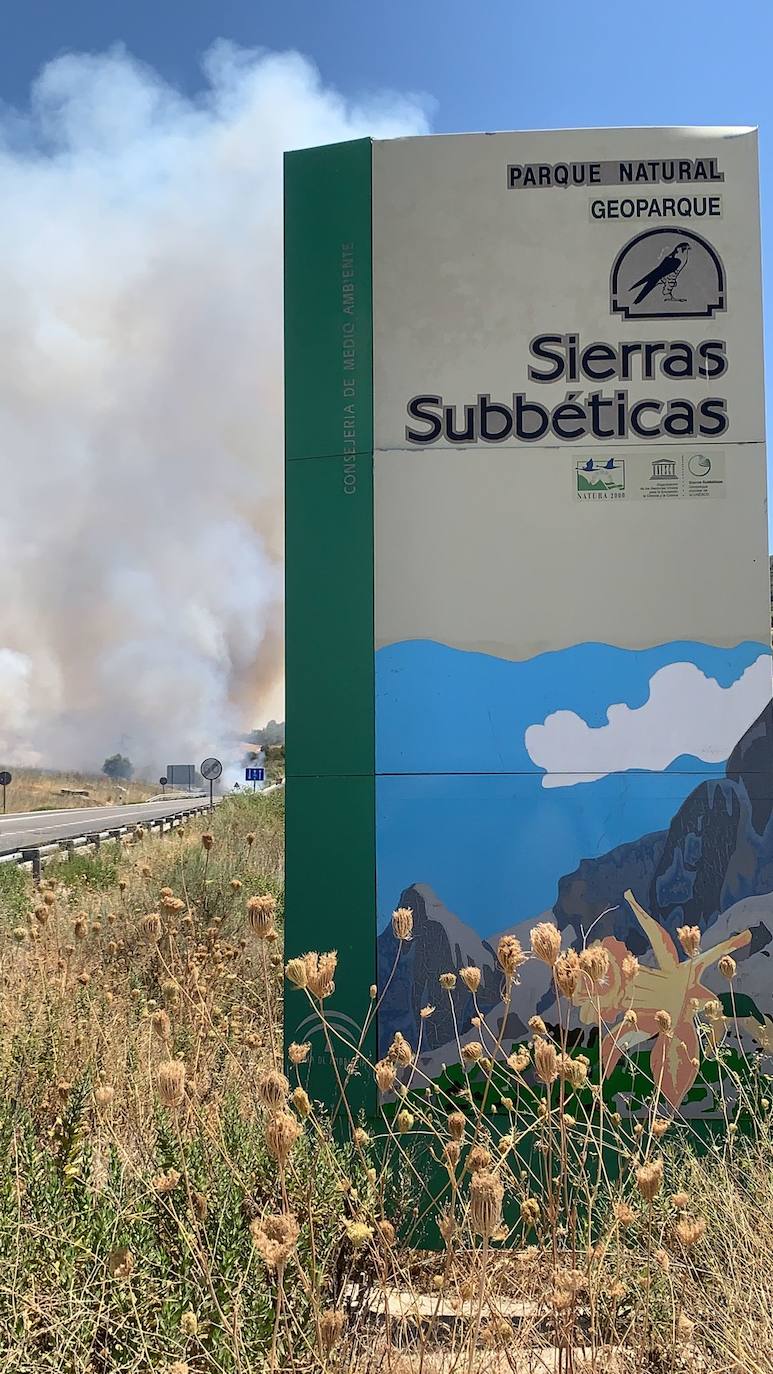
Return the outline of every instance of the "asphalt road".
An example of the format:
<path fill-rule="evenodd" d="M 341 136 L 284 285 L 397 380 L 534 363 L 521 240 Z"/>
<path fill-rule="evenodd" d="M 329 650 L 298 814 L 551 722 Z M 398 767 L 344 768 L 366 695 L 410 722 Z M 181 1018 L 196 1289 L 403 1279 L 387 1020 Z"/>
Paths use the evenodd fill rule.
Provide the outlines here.
<path fill-rule="evenodd" d="M 204 796 L 185 798 L 178 797 L 164 801 L 125 805 L 108 805 L 26 813 L 0 814 L 0 855 L 123 826 L 127 826 L 200 808 L 207 803 Z"/>

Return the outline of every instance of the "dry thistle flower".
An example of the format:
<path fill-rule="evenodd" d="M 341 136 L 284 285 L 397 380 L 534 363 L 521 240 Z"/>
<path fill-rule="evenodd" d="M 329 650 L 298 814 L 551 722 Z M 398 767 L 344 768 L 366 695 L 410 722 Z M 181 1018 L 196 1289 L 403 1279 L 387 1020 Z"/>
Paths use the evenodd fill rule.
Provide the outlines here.
<path fill-rule="evenodd" d="M 559 956 L 554 965 L 554 978 L 559 994 L 569 999 L 573 996 L 577 986 L 580 971 L 578 957 L 575 951 L 570 949 Z"/>
<path fill-rule="evenodd" d="M 703 1010 L 706 1017 L 710 1022 L 719 1023 L 724 1021 L 724 1011 L 721 1003 L 716 999 L 711 999 L 705 1003 Z"/>
<path fill-rule="evenodd" d="M 473 1174 L 470 1186 L 470 1220 L 475 1232 L 488 1240 L 497 1230 L 501 1222 L 504 1191 L 503 1183 L 497 1175 L 490 1172 L 482 1171 Z"/>
<path fill-rule="evenodd" d="M 624 1029 L 634 1029 L 638 1027 L 638 1017 L 636 1012 L 632 1009 L 628 1009 L 625 1013 L 623 1018 L 622 1025 Z"/>
<path fill-rule="evenodd" d="M 115 1091 L 113 1087 L 109 1085 L 99 1085 L 94 1092 L 94 1102 L 99 1111 L 105 1110 L 113 1103 L 115 1095 Z"/>
<path fill-rule="evenodd" d="M 298 988 L 303 989 L 307 986 L 307 972 L 305 962 L 303 958 L 293 958 L 286 964 L 285 973 L 288 981 Z"/>
<path fill-rule="evenodd" d="M 673 1029 L 673 1025 L 672 1018 L 669 1012 L 665 1010 L 658 1010 L 655 1015 L 655 1019 L 659 1032 L 666 1036 L 671 1036 Z"/>
<path fill-rule="evenodd" d="M 451 972 L 440 973 L 439 982 L 443 990 L 452 991 L 456 986 L 457 979 L 455 974 Z"/>
<path fill-rule="evenodd" d="M 669 1127 L 670 1121 L 660 1117 L 654 1119 L 652 1126 L 652 1133 L 657 1138 L 661 1138 L 665 1134 Z"/>
<path fill-rule="evenodd" d="M 202 834 L 201 840 L 202 845 L 205 851 L 210 851 L 214 844 L 214 836 L 209 832 Z"/>
<path fill-rule="evenodd" d="M 319 1337 L 323 1354 L 330 1354 L 341 1338 L 344 1325 L 344 1314 L 342 1310 L 328 1309 L 321 1314 L 319 1321 Z"/>
<path fill-rule="evenodd" d="M 385 1059 L 376 1063 L 374 1073 L 379 1090 L 385 1093 L 391 1092 L 394 1088 L 396 1080 L 396 1073 L 394 1065 Z"/>
<path fill-rule="evenodd" d="M 478 1041 L 472 1041 L 462 1046 L 461 1052 L 463 1060 L 467 1064 L 473 1064 L 479 1061 L 483 1055 L 483 1045 Z"/>
<path fill-rule="evenodd" d="M 198 1333 L 198 1321 L 196 1315 L 193 1311 L 188 1311 L 181 1315 L 180 1326 L 181 1332 L 184 1336 L 192 1338 Z"/>
<path fill-rule="evenodd" d="M 615 1204 L 613 1209 L 616 1219 L 621 1226 L 627 1226 L 632 1224 L 636 1219 L 636 1213 L 627 1202 L 622 1201 Z"/>
<path fill-rule="evenodd" d="M 558 1075 L 558 1056 L 555 1047 L 548 1041 L 540 1037 L 535 1041 L 534 1050 L 534 1057 L 535 1071 L 538 1078 L 547 1085 L 555 1081 Z"/>
<path fill-rule="evenodd" d="M 307 1061 L 311 1048 L 310 1042 L 297 1043 L 292 1041 L 288 1048 L 288 1057 L 292 1063 L 298 1065 Z"/>
<path fill-rule="evenodd" d="M 448 1115 L 447 1123 L 449 1134 L 454 1141 L 460 1141 L 463 1139 L 466 1125 L 466 1117 L 460 1112 L 453 1112 Z"/>
<path fill-rule="evenodd" d="M 624 981 L 627 983 L 633 981 L 639 973 L 639 962 L 637 957 L 632 954 L 628 953 L 623 958 L 621 967 Z"/>
<path fill-rule="evenodd" d="M 737 967 L 736 961 L 729 955 L 724 955 L 718 962 L 717 966 L 719 971 L 728 981 L 732 981 L 736 977 Z"/>
<path fill-rule="evenodd" d="M 302 1133 L 302 1128 L 296 1117 L 285 1111 L 278 1111 L 268 1119 L 265 1129 L 265 1136 L 266 1144 L 269 1154 L 278 1162 L 280 1169 L 284 1169 L 294 1146 Z"/>
<path fill-rule="evenodd" d="M 592 989 L 597 989 L 607 978 L 609 970 L 609 953 L 600 943 L 594 943 L 581 951 L 578 957 L 580 968 L 588 980 Z"/>
<path fill-rule="evenodd" d="M 386 1219 L 382 1219 L 377 1224 L 376 1229 L 379 1235 L 386 1245 L 390 1246 L 394 1245 L 396 1238 L 395 1228 L 390 1221 Z"/>
<path fill-rule="evenodd" d="M 186 1066 L 180 1059 L 170 1059 L 160 1064 L 157 1077 L 159 1097 L 164 1106 L 171 1109 L 179 1108 L 184 1099 L 186 1080 Z"/>
<path fill-rule="evenodd" d="M 34 911 L 34 916 L 39 925 L 44 926 L 47 924 L 49 917 L 49 909 L 45 906 L 40 907 L 36 907 Z"/>
<path fill-rule="evenodd" d="M 108 1270 L 111 1276 L 117 1279 L 129 1278 L 134 1268 L 134 1258 L 128 1246 L 114 1248 L 108 1256 Z"/>
<path fill-rule="evenodd" d="M 356 1148 L 363 1149 L 369 1145 L 371 1139 L 367 1131 L 360 1127 L 356 1127 L 353 1133 L 353 1141 Z"/>
<path fill-rule="evenodd" d="M 560 1072 L 561 1076 L 573 1089 L 577 1090 L 586 1083 L 588 1072 L 588 1066 L 584 1059 L 575 1059 L 568 1055 L 561 1055 Z"/>
<path fill-rule="evenodd" d="M 277 1110 L 283 1106 L 287 1098 L 290 1085 L 284 1074 L 274 1069 L 268 1069 L 259 1076 L 256 1083 L 258 1097 L 262 1105 L 270 1111 Z"/>
<path fill-rule="evenodd" d="M 557 927 L 549 922 L 540 922 L 530 931 L 531 947 L 534 955 L 549 966 L 554 967 L 559 957 L 561 950 L 561 935 Z"/>
<path fill-rule="evenodd" d="M 412 938 L 414 918 L 412 909 L 404 907 L 393 910 L 392 917 L 392 928 L 395 938 L 399 941 L 407 941 Z"/>
<path fill-rule="evenodd" d="M 442 1238 L 446 1244 L 450 1241 L 454 1234 L 455 1226 L 452 1214 L 448 1212 L 444 1212 L 438 1219 L 438 1228 Z"/>
<path fill-rule="evenodd" d="M 73 928 L 74 937 L 79 940 L 85 938 L 87 931 L 87 921 L 82 917 L 78 917 L 74 923 Z"/>
<path fill-rule="evenodd" d="M 683 949 L 688 957 L 694 957 L 700 950 L 701 933 L 698 926 L 692 926 L 684 926 L 677 928 L 676 934 Z"/>
<path fill-rule="evenodd" d="M 459 969 L 459 976 L 461 980 L 470 992 L 474 994 L 477 992 L 480 986 L 482 976 L 480 968 L 473 965 L 469 965 Z"/>
<path fill-rule="evenodd" d="M 686 1247 L 690 1247 L 696 1244 L 705 1236 L 707 1228 L 705 1220 L 684 1214 L 679 1219 L 674 1228 L 675 1235 L 681 1244 Z"/>
<path fill-rule="evenodd" d="M 254 843 L 256 837 L 254 833 L 248 832 L 245 837 L 248 847 L 251 847 Z"/>
<path fill-rule="evenodd" d="M 205 1220 L 209 1211 L 207 1196 L 203 1193 L 196 1190 L 192 1190 L 191 1195 L 191 1202 L 195 1216 L 201 1223 Z"/>
<path fill-rule="evenodd" d="M 635 1173 L 636 1185 L 640 1194 L 645 1201 L 652 1202 L 662 1187 L 663 1179 L 663 1160 L 657 1159 L 652 1161 L 646 1162 L 638 1167 Z"/>
<path fill-rule="evenodd" d="M 299 1234 L 299 1225 L 294 1215 L 290 1212 L 270 1215 L 264 1218 L 252 1220 L 249 1228 L 256 1250 L 269 1269 L 282 1269 L 296 1246 Z"/>
<path fill-rule="evenodd" d="M 694 1333 L 695 1323 L 685 1314 L 680 1312 L 677 1318 L 676 1325 L 676 1336 L 679 1341 L 683 1343 L 691 1341 Z"/>
<path fill-rule="evenodd" d="M 539 1203 L 536 1199 L 530 1198 L 526 1198 L 521 1202 L 520 1211 L 521 1218 L 525 1224 L 530 1227 L 536 1226 L 540 1216 L 540 1208 Z"/>
<path fill-rule="evenodd" d="M 181 1177 L 180 1172 L 174 1169 L 170 1169 L 155 1176 L 152 1182 L 152 1186 L 155 1193 L 160 1196 L 164 1196 L 174 1191 L 180 1183 Z"/>
<path fill-rule="evenodd" d="M 151 868 L 147 865 L 143 865 L 140 870 L 141 875 L 145 878 L 149 878 L 152 876 L 152 872 Z"/>
<path fill-rule="evenodd" d="M 547 1036 L 548 1033 L 546 1024 L 541 1016 L 535 1015 L 530 1018 L 527 1024 L 534 1035 Z"/>
<path fill-rule="evenodd" d="M 583 1272 L 576 1268 L 558 1268 L 553 1275 L 553 1283 L 555 1288 L 568 1292 L 574 1298 L 587 1287 L 587 1281 Z"/>
<path fill-rule="evenodd" d="M 522 1047 L 507 1058 L 507 1065 L 517 1073 L 523 1073 L 531 1061 L 531 1057 L 529 1051 L 524 1047 Z"/>
<path fill-rule="evenodd" d="M 140 928 L 143 935 L 150 943 L 157 943 L 161 936 L 162 932 L 162 925 L 160 917 L 158 913 L 153 912 L 145 915 L 140 922 Z"/>
<path fill-rule="evenodd" d="M 56 897 L 53 891 L 47 890 L 42 893 L 42 900 L 45 905 L 50 906 L 54 905 L 56 901 Z"/>
<path fill-rule="evenodd" d="M 413 1052 L 410 1045 L 401 1032 L 397 1031 L 388 1052 L 389 1059 L 400 1067 L 407 1067 L 411 1064 L 413 1057 Z"/>
<path fill-rule="evenodd" d="M 167 1011 L 162 1009 L 153 1013 L 151 1020 L 151 1026 L 153 1031 L 162 1041 L 167 1042 L 171 1039 L 171 1020 Z"/>
<path fill-rule="evenodd" d="M 335 987 L 334 980 L 337 964 L 337 951 L 330 951 L 319 955 L 315 952 L 307 953 L 304 957 L 306 968 L 306 986 L 311 994 L 319 1000 L 323 1000 L 334 992 Z"/>
<path fill-rule="evenodd" d="M 430 1018 L 434 1013 L 436 1009 L 434 1005 L 428 1005 L 420 1009 L 420 1018 L 423 1020 Z"/>
<path fill-rule="evenodd" d="M 246 906 L 248 921 L 252 934 L 264 940 L 273 927 L 273 922 L 276 915 L 277 905 L 275 897 L 269 893 L 264 895 L 253 896 L 248 899 Z"/>
<path fill-rule="evenodd" d="M 344 1227 L 347 1237 L 354 1248 L 359 1249 L 372 1239 L 374 1234 L 373 1228 L 364 1222 L 353 1220 L 344 1222 Z"/>
<path fill-rule="evenodd" d="M 235 892 L 241 890 L 242 886 L 242 881 L 235 877 L 231 879 L 230 884 L 231 889 Z"/>
<path fill-rule="evenodd" d="M 497 951 L 497 960 L 508 981 L 516 977 L 519 969 L 526 960 L 520 941 L 513 935 L 503 935 L 498 942 Z"/>
<path fill-rule="evenodd" d="M 687 1207 L 689 1200 L 689 1194 L 685 1191 L 680 1191 L 671 1195 L 670 1202 L 673 1207 L 678 1210 L 682 1210 Z"/>
<path fill-rule="evenodd" d="M 78 982 L 84 986 L 88 986 L 91 980 L 91 975 L 86 972 L 81 972 L 78 976 Z"/>
<path fill-rule="evenodd" d="M 660 1269 L 664 1272 L 668 1272 L 670 1265 L 670 1258 L 666 1250 L 661 1247 L 654 1252 L 653 1258 Z"/>
<path fill-rule="evenodd" d="M 397 1129 L 400 1134 L 404 1134 L 410 1132 L 414 1124 L 414 1116 L 408 1110 L 404 1109 L 396 1115 L 395 1122 Z"/>

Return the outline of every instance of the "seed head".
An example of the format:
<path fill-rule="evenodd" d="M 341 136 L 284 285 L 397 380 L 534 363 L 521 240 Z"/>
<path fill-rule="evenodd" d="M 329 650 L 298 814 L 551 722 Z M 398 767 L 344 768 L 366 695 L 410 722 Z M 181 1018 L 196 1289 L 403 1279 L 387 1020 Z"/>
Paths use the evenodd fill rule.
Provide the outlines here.
<path fill-rule="evenodd" d="M 648 1202 L 652 1202 L 661 1189 L 663 1181 L 663 1164 L 661 1159 L 655 1159 L 639 1166 L 636 1170 L 635 1177 L 638 1190 L 643 1199 Z"/>
<path fill-rule="evenodd" d="M 331 951 L 320 954 L 313 952 L 303 955 L 306 968 L 306 986 L 311 994 L 319 1000 L 323 1000 L 334 992 L 335 987 L 334 980 L 337 964 L 337 952 Z"/>
<path fill-rule="evenodd" d="M 639 970 L 639 961 L 633 954 L 627 953 L 622 960 L 622 971 L 623 977 L 626 982 L 630 982 L 634 980 L 638 974 Z"/>
<path fill-rule="evenodd" d="M 609 970 L 609 953 L 600 943 L 595 943 L 582 950 L 578 957 L 578 962 L 583 973 L 590 984 L 592 990 L 596 991 L 607 977 Z"/>
<path fill-rule="evenodd" d="M 214 844 L 214 836 L 209 832 L 202 834 L 201 840 L 202 845 L 205 851 L 210 851 Z"/>
<path fill-rule="evenodd" d="M 461 1052 L 464 1062 L 469 1065 L 476 1063 L 483 1057 L 483 1045 L 478 1041 L 472 1041 L 462 1046 Z"/>
<path fill-rule="evenodd" d="M 151 1026 L 153 1031 L 163 1042 L 168 1043 L 171 1037 L 172 1026 L 170 1017 L 166 1010 L 160 1009 L 153 1013 L 151 1020 Z"/>
<path fill-rule="evenodd" d="M 615 1204 L 614 1209 L 614 1214 L 618 1222 L 622 1226 L 627 1226 L 632 1224 L 636 1219 L 636 1213 L 627 1202 L 622 1201 Z"/>
<path fill-rule="evenodd" d="M 551 967 L 555 966 L 561 951 L 561 934 L 555 925 L 549 922 L 541 922 L 532 929 L 530 935 L 532 952 L 539 959 Z"/>
<path fill-rule="evenodd" d="M 302 1128 L 297 1118 L 286 1111 L 278 1111 L 269 1118 L 265 1130 L 266 1146 L 271 1157 L 276 1159 L 281 1169 L 285 1167 L 293 1147 L 302 1133 Z"/>
<path fill-rule="evenodd" d="M 186 1081 L 186 1070 L 185 1065 L 180 1059 L 170 1059 L 160 1064 L 157 1077 L 159 1097 L 164 1106 L 171 1109 L 176 1109 L 181 1106 L 184 1098 Z"/>
<path fill-rule="evenodd" d="M 682 1210 L 687 1207 L 689 1200 L 689 1195 L 684 1190 L 671 1195 L 670 1202 L 673 1207 L 678 1210 Z"/>
<path fill-rule="evenodd" d="M 161 936 L 162 932 L 162 926 L 161 919 L 158 913 L 155 912 L 144 915 L 140 922 L 140 928 L 143 935 L 148 942 L 153 943 L 157 943 Z"/>
<path fill-rule="evenodd" d="M 636 1029 L 638 1026 L 638 1017 L 636 1012 L 632 1009 L 628 1009 L 623 1017 L 622 1026 L 626 1029 Z"/>
<path fill-rule="evenodd" d="M 520 941 L 513 935 L 503 935 L 498 942 L 497 953 L 497 960 L 504 973 L 507 980 L 511 980 L 516 977 L 519 969 L 526 960 Z"/>
<path fill-rule="evenodd" d="M 523 1073 L 530 1063 L 531 1057 L 527 1047 L 521 1047 L 519 1050 L 508 1056 L 507 1061 L 508 1065 L 515 1072 L 519 1074 Z"/>
<path fill-rule="evenodd" d="M 395 1122 L 397 1129 L 400 1134 L 406 1134 L 412 1130 L 414 1123 L 414 1116 L 408 1110 L 404 1109 L 396 1115 Z"/>
<path fill-rule="evenodd" d="M 470 1221 L 476 1233 L 485 1238 L 490 1238 L 498 1229 L 501 1222 L 504 1191 L 503 1183 L 497 1174 L 486 1171 L 480 1171 L 473 1174 L 470 1186 Z"/>
<path fill-rule="evenodd" d="M 539 1203 L 536 1199 L 528 1198 L 522 1201 L 520 1209 L 521 1218 L 527 1226 L 532 1227 L 536 1225 L 539 1219 L 540 1213 L 540 1208 Z"/>
<path fill-rule="evenodd" d="M 248 921 L 252 933 L 261 939 L 265 939 L 270 931 L 272 930 L 277 908 L 276 898 L 270 894 L 249 897 L 246 908 Z"/>
<path fill-rule="evenodd" d="M 195 1337 L 198 1331 L 198 1321 L 196 1315 L 193 1311 L 187 1311 L 182 1316 L 180 1320 L 180 1328 L 183 1335 L 187 1337 Z"/>
<path fill-rule="evenodd" d="M 285 1075 L 275 1069 L 269 1069 L 260 1075 L 257 1081 L 257 1094 L 262 1105 L 269 1111 L 275 1111 L 282 1107 L 286 1101 L 289 1091 L 289 1083 Z"/>
<path fill-rule="evenodd" d="M 542 1017 L 534 1014 L 529 1020 L 527 1025 L 534 1035 L 547 1036 L 547 1027 Z"/>
<path fill-rule="evenodd" d="M 669 1127 L 670 1123 L 668 1119 L 658 1117 L 653 1120 L 652 1127 L 652 1132 L 655 1137 L 659 1139 L 665 1134 Z"/>
<path fill-rule="evenodd" d="M 292 1041 L 288 1048 L 288 1057 L 292 1063 L 298 1065 L 307 1061 L 311 1048 L 310 1042 L 297 1043 Z"/>
<path fill-rule="evenodd" d="M 673 1029 L 673 1025 L 672 1018 L 669 1012 L 665 1010 L 658 1010 L 655 1015 L 655 1019 L 659 1032 L 666 1036 L 671 1036 Z"/>
<path fill-rule="evenodd" d="M 293 1091 L 291 1095 L 291 1100 L 294 1107 L 301 1119 L 305 1119 L 311 1114 L 311 1101 L 306 1091 L 301 1086 L 297 1086 Z"/>
<path fill-rule="evenodd" d="M 124 1279 L 130 1276 L 134 1268 L 134 1258 L 129 1248 L 124 1246 L 113 1249 L 108 1256 L 108 1269 L 111 1276 L 117 1279 Z"/>
<path fill-rule="evenodd" d="M 460 1112 L 452 1112 L 447 1119 L 447 1123 L 449 1134 L 452 1140 L 459 1141 L 463 1140 L 466 1124 L 466 1117 Z"/>
<path fill-rule="evenodd" d="M 103 1111 L 110 1107 L 114 1100 L 115 1095 L 115 1091 L 113 1087 L 109 1085 L 99 1085 L 94 1092 L 94 1101 L 98 1110 Z"/>
<path fill-rule="evenodd" d="M 452 991 L 456 986 L 457 979 L 455 974 L 451 972 L 440 973 L 439 981 L 442 988 L 447 991 Z"/>
<path fill-rule="evenodd" d="M 268 1215 L 262 1219 L 254 1219 L 250 1225 L 250 1231 L 256 1250 L 269 1269 L 282 1269 L 296 1246 L 300 1229 L 296 1218 L 291 1212 Z"/>
<path fill-rule="evenodd" d="M 159 1196 L 166 1196 L 175 1190 L 179 1185 L 181 1178 L 180 1172 L 172 1168 L 167 1171 L 160 1173 L 152 1179 L 152 1185 L 154 1192 Z"/>
<path fill-rule="evenodd" d="M 480 986 L 482 975 L 480 969 L 473 965 L 468 965 L 459 970 L 459 976 L 464 984 L 471 993 L 475 994 L 478 990 Z"/>
<path fill-rule="evenodd" d="M 574 1058 L 568 1055 L 561 1055 L 559 1059 L 559 1076 L 575 1090 L 583 1086 L 587 1079 L 588 1071 L 588 1065 L 584 1059 Z"/>
<path fill-rule="evenodd" d="M 378 1087 L 381 1092 L 387 1093 L 391 1092 L 394 1088 L 396 1080 L 396 1072 L 392 1063 L 388 1060 L 384 1059 L 376 1063 L 374 1072 Z"/>
<path fill-rule="evenodd" d="M 342 1310 L 328 1309 L 321 1314 L 319 1321 L 319 1336 L 323 1354 L 330 1354 L 342 1336 L 344 1324 L 344 1314 Z"/>
<path fill-rule="evenodd" d="M 423 1020 L 430 1018 L 434 1013 L 436 1009 L 434 1005 L 428 1005 L 420 1009 L 420 1018 Z"/>
<path fill-rule="evenodd" d="M 393 911 L 392 916 L 392 928 L 395 938 L 399 941 L 407 941 L 412 938 L 414 919 L 413 911 L 409 908 L 402 907 Z"/>
<path fill-rule="evenodd" d="M 684 926 L 677 928 L 676 933 L 684 951 L 688 957 L 694 957 L 699 951 L 700 947 L 701 935 L 700 928 L 694 925 L 692 926 Z"/>
<path fill-rule="evenodd" d="M 576 990 L 580 972 L 578 956 L 574 950 L 569 950 L 559 956 L 554 965 L 554 978 L 560 995 L 570 999 Z"/>
<path fill-rule="evenodd" d="M 305 962 L 303 958 L 293 958 L 287 963 L 285 971 L 288 981 L 298 988 L 303 989 L 307 986 L 307 972 Z"/>
<path fill-rule="evenodd" d="M 373 1228 L 365 1223 L 354 1220 L 344 1222 L 344 1228 L 348 1238 L 355 1249 L 359 1249 L 372 1239 L 374 1233 Z"/>
<path fill-rule="evenodd" d="M 401 1032 L 397 1031 L 388 1052 L 389 1059 L 399 1067 L 407 1067 L 411 1064 L 413 1057 L 413 1052 L 410 1045 Z"/>
<path fill-rule="evenodd" d="M 683 1246 L 690 1247 L 696 1244 L 705 1236 L 707 1227 L 704 1219 L 691 1216 L 684 1213 L 679 1219 L 674 1228 L 676 1237 Z"/>
<path fill-rule="evenodd" d="M 547 1085 L 555 1081 L 558 1075 L 558 1057 L 556 1049 L 552 1043 L 540 1037 L 535 1041 L 534 1050 L 534 1057 L 535 1071 L 538 1078 Z"/>
<path fill-rule="evenodd" d="M 386 1245 L 394 1245 L 396 1238 L 395 1228 L 390 1221 L 386 1219 L 382 1219 L 377 1224 L 377 1231 Z"/>
<path fill-rule="evenodd" d="M 720 972 L 729 982 L 735 978 L 737 969 L 736 961 L 729 955 L 725 955 L 718 961 L 718 968 Z"/>
<path fill-rule="evenodd" d="M 241 890 L 242 884 L 241 880 L 237 878 L 232 878 L 230 884 L 231 889 L 235 892 Z"/>
<path fill-rule="evenodd" d="M 251 847 L 254 843 L 256 837 L 254 833 L 248 832 L 245 837 L 248 847 Z"/>
<path fill-rule="evenodd" d="M 455 1169 L 459 1162 L 461 1154 L 461 1144 L 456 1140 L 448 1140 L 443 1147 L 443 1154 L 447 1166 L 452 1171 Z"/>

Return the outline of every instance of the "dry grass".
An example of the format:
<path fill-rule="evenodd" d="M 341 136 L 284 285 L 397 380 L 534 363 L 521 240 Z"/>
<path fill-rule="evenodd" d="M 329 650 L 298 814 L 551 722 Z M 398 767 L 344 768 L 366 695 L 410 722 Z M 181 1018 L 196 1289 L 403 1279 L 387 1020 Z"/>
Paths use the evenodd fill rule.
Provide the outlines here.
<path fill-rule="evenodd" d="M 0 1325 L 0 1372 L 87 1374 L 211 1374 L 352 1369 L 396 1374 L 590 1374 L 772 1374 L 773 1143 L 763 1082 L 735 1082 L 746 1133 L 727 1129 L 708 1153 L 698 1153 L 689 1127 L 674 1121 L 663 1134 L 657 1086 L 639 1122 L 620 1120 L 605 1101 L 596 1066 L 540 1027 L 514 1061 L 479 1028 L 482 1052 L 464 1056 L 460 1092 L 421 1080 L 417 1047 L 398 1040 L 378 1067 L 348 1043 L 359 1074 L 375 1075 L 384 1088 L 377 1120 L 361 1124 L 342 1103 L 337 1134 L 308 1094 L 306 1048 L 293 1050 L 290 1083 L 281 1066 L 282 795 L 227 799 L 209 822 L 189 821 L 184 833 L 49 870 L 38 892 L 21 873 L 0 888 Z M 402 1239 L 432 1160 L 447 1182 L 435 1251 L 416 1251 Z M 334 955 L 294 962 L 287 996 L 310 998 L 333 1043 Z M 508 997 L 518 998 L 518 952 L 502 951 Z M 540 931 L 534 949 L 551 958 L 550 932 Z M 403 914 L 396 927 L 407 939 L 411 923 Z"/>
<path fill-rule="evenodd" d="M 7 808 L 9 812 L 20 812 L 85 807 L 113 803 L 139 803 L 159 793 L 159 786 L 138 781 L 116 782 L 102 775 L 68 772 L 51 772 L 43 770 L 12 768 L 13 783 L 7 788 Z M 89 791 L 88 798 L 64 794 L 61 789 Z"/>

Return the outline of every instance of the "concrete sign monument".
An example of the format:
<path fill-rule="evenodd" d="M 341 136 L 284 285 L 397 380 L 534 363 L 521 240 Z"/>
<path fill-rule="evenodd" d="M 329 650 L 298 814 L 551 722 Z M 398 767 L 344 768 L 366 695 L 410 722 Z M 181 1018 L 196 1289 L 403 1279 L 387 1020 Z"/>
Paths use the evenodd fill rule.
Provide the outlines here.
<path fill-rule="evenodd" d="M 370 983 L 385 984 L 395 958 L 392 908 L 411 907 L 415 926 L 366 1048 L 373 1058 L 400 1029 L 415 1047 L 424 1004 L 439 1008 L 423 1026 L 421 1068 L 432 1077 L 456 1054 L 450 1005 L 439 996 L 438 975 L 472 961 L 483 970 L 479 1007 L 505 1046 L 528 1037 L 529 1016 L 551 1017 L 549 969 L 531 961 L 505 1027 L 494 948 L 505 930 L 523 939 L 537 919 L 556 921 L 566 946 L 601 939 L 612 969 L 602 1002 L 612 1073 L 621 1054 L 657 1055 L 655 1013 L 667 1008 L 674 1024 L 661 1081 L 673 1109 L 707 1119 L 721 1111 L 715 1094 L 696 1084 L 696 1007 L 729 997 L 720 957 L 736 959 L 737 1033 L 747 1054 L 773 1055 L 773 763 L 756 132 L 748 128 L 576 131 L 363 141 L 288 154 L 286 170 L 287 569 L 287 951 L 339 949 L 334 1016 L 345 1039 L 365 1015 Z M 324 1040 L 301 994 L 288 994 L 288 1036 L 313 1041 L 312 1083 L 326 1084 Z M 652 972 L 633 993 L 639 1028 L 622 1035 L 624 954 L 630 950 Z M 689 963 L 676 931 L 698 925 L 702 952 Z M 581 998 L 572 1012 L 578 1037 L 597 1035 Z M 469 1026 L 469 993 L 460 983 L 454 1011 Z M 373 1106 L 373 1087 L 361 1075 L 364 1106 Z"/>

